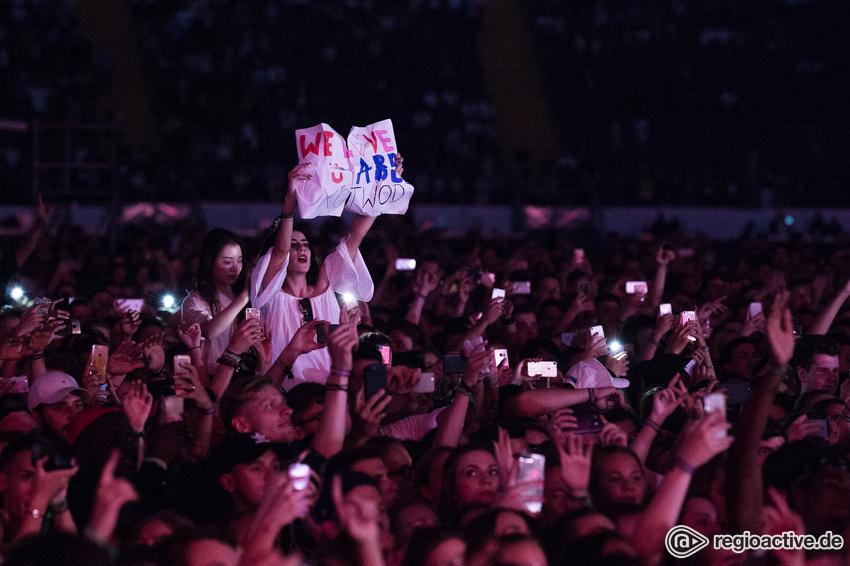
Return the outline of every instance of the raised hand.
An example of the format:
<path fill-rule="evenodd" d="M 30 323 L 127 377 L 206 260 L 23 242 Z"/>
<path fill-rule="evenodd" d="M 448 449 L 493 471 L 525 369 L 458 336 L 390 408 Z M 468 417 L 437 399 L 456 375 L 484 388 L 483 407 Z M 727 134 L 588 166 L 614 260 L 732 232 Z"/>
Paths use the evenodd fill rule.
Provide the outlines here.
<path fill-rule="evenodd" d="M 107 364 L 107 372 L 116 375 L 125 375 L 137 369 L 145 366 L 145 362 L 140 359 L 144 354 L 144 344 L 136 344 L 131 341 L 124 341 L 110 354 Z"/>
<path fill-rule="evenodd" d="M 26 356 L 33 354 L 34 352 L 24 346 L 24 338 L 11 336 L 8 336 L 1 340 L 0 341 L 0 360 L 5 361 L 18 360 Z"/>
<path fill-rule="evenodd" d="M 619 390 L 612 386 L 610 387 L 601 387 L 595 389 L 595 397 L 594 406 L 601 411 L 605 411 L 620 407 L 625 407 L 626 405 L 625 399 L 623 393 Z"/>
<path fill-rule="evenodd" d="M 568 407 L 558 409 L 549 420 L 549 425 L 547 431 L 554 444 L 559 445 L 564 445 L 571 437 L 575 436 L 570 432 L 578 427 L 577 420 L 572 409 Z"/>
<path fill-rule="evenodd" d="M 297 329 L 287 347 L 295 350 L 299 355 L 305 353 L 326 347 L 326 343 L 318 343 L 316 340 L 316 327 L 320 325 L 329 325 L 328 321 L 315 319 L 304 324 Z M 327 334 L 328 326 L 325 329 Z"/>
<path fill-rule="evenodd" d="M 629 368 L 629 362 L 627 353 L 624 351 L 617 354 L 608 356 L 605 365 L 614 376 L 621 376 L 626 374 Z"/>
<path fill-rule="evenodd" d="M 692 467 L 697 468 L 708 462 L 716 455 L 728 449 L 734 440 L 728 433 L 731 425 L 726 421 L 723 414 L 717 410 L 706 414 L 696 422 L 696 426 L 686 427 L 681 434 L 685 435 L 676 456 Z"/>
<path fill-rule="evenodd" d="M 600 414 L 600 418 L 604 424 L 600 432 L 600 444 L 607 446 L 613 445 L 627 447 L 628 445 L 628 436 L 622 428 L 615 424 L 609 422 Z"/>
<path fill-rule="evenodd" d="M 697 316 L 699 320 L 706 320 L 716 313 L 724 313 L 729 308 L 723 304 L 727 297 L 723 296 L 713 301 L 707 302 L 702 305 L 696 310 Z"/>
<path fill-rule="evenodd" d="M 53 337 L 54 332 L 61 326 L 66 323 L 62 320 L 53 319 L 48 321 L 43 325 L 35 330 L 30 334 L 27 346 L 29 350 L 37 353 L 45 350 Z"/>
<path fill-rule="evenodd" d="M 762 311 L 753 317 L 748 316 L 741 328 L 740 335 L 746 337 L 750 336 L 756 332 L 760 332 L 764 333 L 766 329 L 766 319 Z"/>
<path fill-rule="evenodd" d="M 307 172 L 311 165 L 311 163 L 307 162 L 296 165 L 288 174 L 288 186 L 287 195 L 294 195 L 296 192 L 296 187 L 300 185 L 304 181 L 311 179 L 312 175 Z"/>
<path fill-rule="evenodd" d="M 431 271 L 420 270 L 417 274 L 412 286 L 415 293 L 420 296 L 426 297 L 438 287 L 439 283 L 439 275 Z"/>
<path fill-rule="evenodd" d="M 656 262 L 660 265 L 665 266 L 675 259 L 676 255 L 674 251 L 666 249 L 663 243 L 658 249 L 655 256 Z"/>
<path fill-rule="evenodd" d="M 657 318 L 655 324 L 652 337 L 654 342 L 659 342 L 668 332 L 674 328 L 676 321 L 676 316 L 672 314 L 667 314 Z"/>
<path fill-rule="evenodd" d="M 327 335 L 327 345 L 331 359 L 332 367 L 343 370 L 350 370 L 353 363 L 353 352 L 358 344 L 358 337 L 355 323 L 347 323 L 339 325 L 337 329 Z"/>
<path fill-rule="evenodd" d="M 102 540 L 109 540 L 117 523 L 120 510 L 126 503 L 139 500 L 139 496 L 131 482 L 126 479 L 115 476 L 115 470 L 120 458 L 120 451 L 113 450 L 102 471 L 96 492 L 92 515 L 88 530 Z"/>
<path fill-rule="evenodd" d="M 245 319 L 236 329 L 230 339 L 227 349 L 235 354 L 240 355 L 245 352 L 252 346 L 256 345 L 264 339 L 262 327 L 258 319 Z"/>
<path fill-rule="evenodd" d="M 145 424 L 150 415 L 153 401 L 153 397 L 148 391 L 146 385 L 140 381 L 130 382 L 129 390 L 123 397 L 121 401 L 123 409 L 128 419 L 133 430 L 138 433 L 143 432 Z"/>
<path fill-rule="evenodd" d="M 45 312 L 38 312 L 41 305 L 35 305 L 21 314 L 20 321 L 14 330 L 14 336 L 18 337 L 30 334 L 36 329 L 42 326 L 49 319 L 49 314 Z"/>
<path fill-rule="evenodd" d="M 796 418 L 789 426 L 787 432 L 787 438 L 788 442 L 797 441 L 816 434 L 821 430 L 820 423 L 816 420 L 809 420 L 805 414 Z"/>
<path fill-rule="evenodd" d="M 586 444 L 580 436 L 571 434 L 567 436 L 565 443 L 556 443 L 560 459 L 560 470 L 561 476 L 572 497 L 584 497 L 588 492 L 593 448 L 594 444 Z"/>
<path fill-rule="evenodd" d="M 468 387 L 472 387 L 487 375 L 494 358 L 493 349 L 487 348 L 487 342 L 482 342 L 476 346 L 470 355 L 467 363 L 466 370 L 462 378 L 464 384 Z"/>
<path fill-rule="evenodd" d="M 129 337 L 134 335 L 141 323 L 140 315 L 137 311 L 131 310 L 127 310 L 121 317 L 119 321 L 119 327 L 124 336 Z"/>
<path fill-rule="evenodd" d="M 498 430 L 498 440 L 494 442 L 494 448 L 495 458 L 499 469 L 501 480 L 501 486 L 504 488 L 515 485 L 517 480 L 517 462 L 513 455 L 510 439 L 508 432 L 500 427 Z"/>
<path fill-rule="evenodd" d="M 774 362 L 780 366 L 786 366 L 793 355 L 794 350 L 795 338 L 793 334 L 791 313 L 788 304 L 790 293 L 785 289 L 776 294 L 770 310 L 766 325 L 766 330 Z"/>
<path fill-rule="evenodd" d="M 357 415 L 359 419 L 364 435 L 373 436 L 378 436 L 382 419 L 386 416 L 386 408 L 392 399 L 391 395 L 387 394 L 385 390 L 380 389 L 369 398 L 363 401 L 362 392 L 358 394 L 356 405 Z"/>
<path fill-rule="evenodd" d="M 377 503 L 361 494 L 359 490 L 353 490 L 343 497 L 341 476 L 337 475 L 332 478 L 332 496 L 339 520 L 340 526 L 356 541 L 361 544 L 378 545 L 380 533 L 379 521 L 380 511 Z"/>
<path fill-rule="evenodd" d="M 768 487 L 767 492 L 769 503 L 764 508 L 764 535 L 781 535 L 787 532 L 793 532 L 798 535 L 804 535 L 806 531 L 802 518 L 791 510 L 784 496 L 772 487 Z M 776 548 L 770 551 L 777 558 L 780 565 L 785 566 L 803 566 L 805 562 L 805 549 L 780 549 Z"/>
<path fill-rule="evenodd" d="M 263 324 L 261 324 L 263 339 L 259 342 L 254 344 L 253 348 L 256 353 L 258 362 L 256 372 L 259 375 L 265 375 L 271 368 L 274 362 L 272 358 L 273 352 L 272 343 L 272 331 Z"/>
<path fill-rule="evenodd" d="M 607 346 L 604 336 L 595 333 L 588 337 L 587 343 L 588 345 L 583 356 L 583 360 L 601 357 L 607 354 Z"/>
<path fill-rule="evenodd" d="M 389 391 L 395 394 L 405 394 L 410 392 L 418 383 L 421 378 L 421 369 L 415 368 L 411 368 L 404 366 L 389 366 L 388 371 L 387 382 Z"/>
<path fill-rule="evenodd" d="M 156 373 L 162 370 L 165 364 L 165 351 L 164 346 L 165 332 L 161 332 L 150 335 L 143 343 L 143 353 L 147 367 L 151 372 Z"/>
<path fill-rule="evenodd" d="M 177 333 L 180 340 L 187 348 L 191 349 L 200 347 L 202 335 L 200 325 L 196 323 L 190 325 L 184 324 L 177 325 Z"/>
<path fill-rule="evenodd" d="M 666 388 L 657 390 L 653 395 L 653 401 L 652 410 L 649 419 L 659 426 L 682 404 L 688 392 L 681 380 L 680 374 L 676 374 L 668 383 Z"/>
<path fill-rule="evenodd" d="M 505 299 L 503 298 L 497 298 L 495 299 L 491 299 L 482 316 L 482 321 L 489 326 L 499 319 L 503 312 Z"/>
<path fill-rule="evenodd" d="M 175 383 L 174 387 L 176 395 L 184 398 L 193 400 L 201 411 L 207 411 L 213 407 L 213 402 L 200 380 L 196 367 L 191 364 L 182 364 L 175 368 L 175 373 L 174 377 Z"/>

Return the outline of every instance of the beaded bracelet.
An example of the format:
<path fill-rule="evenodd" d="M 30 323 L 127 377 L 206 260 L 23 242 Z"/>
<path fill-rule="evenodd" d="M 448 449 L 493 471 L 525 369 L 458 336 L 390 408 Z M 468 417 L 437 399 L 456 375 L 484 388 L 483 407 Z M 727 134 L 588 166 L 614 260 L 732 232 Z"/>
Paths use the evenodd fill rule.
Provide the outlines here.
<path fill-rule="evenodd" d="M 227 366 L 235 370 L 239 368 L 239 362 L 235 361 L 230 358 L 223 355 L 223 356 L 218 359 L 216 363 Z"/>

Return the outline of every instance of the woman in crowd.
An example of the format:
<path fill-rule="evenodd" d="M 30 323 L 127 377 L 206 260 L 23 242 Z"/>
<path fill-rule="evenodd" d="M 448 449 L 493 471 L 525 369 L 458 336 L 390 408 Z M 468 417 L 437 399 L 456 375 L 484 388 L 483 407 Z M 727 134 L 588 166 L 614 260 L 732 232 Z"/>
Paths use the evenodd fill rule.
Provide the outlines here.
<path fill-rule="evenodd" d="M 217 361 L 225 351 L 237 325 L 236 322 L 248 304 L 249 294 L 246 282 L 246 272 L 243 268 L 243 245 L 238 236 L 225 229 L 214 229 L 209 232 L 204 239 L 201 249 L 195 289 L 187 296 L 182 305 L 182 323 L 185 328 L 198 323 L 204 340 L 202 347 L 204 364 L 209 374 L 214 374 L 218 365 Z M 254 333 L 261 334 L 262 330 L 258 323 L 248 322 L 255 326 Z"/>
<path fill-rule="evenodd" d="M 348 235 L 340 241 L 335 250 L 320 264 L 304 233 L 292 228 L 296 204 L 296 185 L 310 178 L 310 163 L 296 165 L 289 174 L 288 192 L 284 200 L 280 222 L 273 246 L 259 259 L 251 277 L 251 303 L 261 310 L 263 319 L 268 321 L 272 335 L 272 356 L 276 361 L 301 326 L 314 320 L 338 323 L 341 309 L 337 295 L 342 295 L 346 308 L 351 309 L 355 300 L 369 301 L 374 291 L 373 280 L 358 249 L 376 218 L 358 215 L 354 220 Z M 295 379 L 283 381 L 286 390 L 301 381 L 325 382 L 330 368 L 330 357 L 325 349 L 314 349 L 299 356 L 291 365 L 282 359 L 278 361 L 285 373 Z M 403 169 L 401 155 L 396 155 L 396 173 L 400 176 Z"/>

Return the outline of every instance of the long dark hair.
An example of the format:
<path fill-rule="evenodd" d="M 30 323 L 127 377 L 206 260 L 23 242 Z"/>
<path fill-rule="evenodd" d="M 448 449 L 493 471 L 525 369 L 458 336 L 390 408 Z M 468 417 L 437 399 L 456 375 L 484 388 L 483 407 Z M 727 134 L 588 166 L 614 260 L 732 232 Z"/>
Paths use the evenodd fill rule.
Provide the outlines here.
<path fill-rule="evenodd" d="M 318 280 L 319 272 L 322 262 L 316 253 L 316 249 L 310 241 L 312 239 L 307 230 L 303 229 L 305 227 L 300 225 L 293 226 L 293 232 L 298 231 L 306 235 L 308 242 L 308 247 L 311 252 L 310 267 L 306 275 L 306 280 L 308 285 L 315 285 Z M 275 244 L 277 233 L 280 228 L 280 217 L 273 222 L 268 234 L 260 247 L 255 263 Z"/>
<path fill-rule="evenodd" d="M 442 490 L 438 504 L 438 514 L 444 526 L 453 527 L 459 522 L 462 509 L 459 509 L 456 499 L 457 493 L 457 472 L 459 462 L 462 456 L 474 452 L 486 452 L 494 456 L 492 445 L 484 443 L 470 443 L 458 447 L 449 455 L 443 469 L 443 479 Z"/>
<path fill-rule="evenodd" d="M 243 266 L 235 283 L 232 287 L 235 294 L 241 292 L 245 282 L 247 271 L 244 260 L 244 246 L 242 240 L 234 233 L 222 228 L 216 228 L 207 233 L 202 244 L 199 258 L 198 271 L 196 279 L 196 289 L 201 296 L 210 306 L 211 311 L 215 314 L 215 306 L 218 302 L 216 290 L 213 278 L 213 269 L 216 259 L 226 245 L 238 245 L 243 252 Z"/>

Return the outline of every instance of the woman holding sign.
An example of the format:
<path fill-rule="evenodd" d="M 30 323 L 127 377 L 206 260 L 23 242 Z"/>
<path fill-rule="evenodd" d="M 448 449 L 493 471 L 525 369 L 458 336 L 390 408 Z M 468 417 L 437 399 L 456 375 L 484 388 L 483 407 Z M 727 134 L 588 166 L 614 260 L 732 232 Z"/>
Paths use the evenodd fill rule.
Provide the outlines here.
<path fill-rule="evenodd" d="M 302 163 L 293 168 L 289 175 L 288 187 L 274 244 L 259 260 L 251 276 L 251 304 L 259 308 L 270 329 L 272 341 L 272 356 L 276 361 L 301 326 L 315 320 L 338 322 L 341 310 L 335 294 L 350 295 L 358 300 L 369 301 L 375 289 L 372 279 L 358 248 L 376 218 L 358 215 L 354 220 L 349 233 L 320 266 L 305 235 L 293 229 L 297 184 L 310 179 L 309 163 Z M 295 379 L 285 380 L 283 386 L 287 390 L 296 384 L 305 381 L 325 383 L 330 370 L 330 358 L 325 348 L 312 349 L 312 343 L 307 352 L 301 352 L 291 367 L 281 368 Z M 402 172 L 402 157 L 398 154 L 395 159 L 395 172 L 400 176 Z"/>

